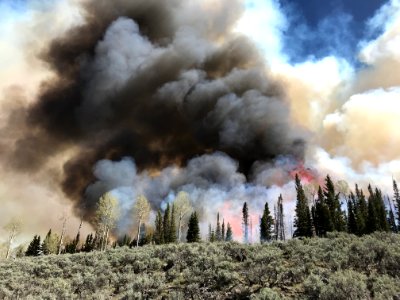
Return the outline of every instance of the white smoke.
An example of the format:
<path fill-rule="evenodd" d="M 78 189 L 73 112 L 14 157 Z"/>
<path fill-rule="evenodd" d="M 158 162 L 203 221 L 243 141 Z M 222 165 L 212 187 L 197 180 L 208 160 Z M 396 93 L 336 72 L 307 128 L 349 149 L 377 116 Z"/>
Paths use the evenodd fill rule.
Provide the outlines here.
<path fill-rule="evenodd" d="M 150 223 L 154 221 L 154 215 L 158 209 L 164 210 L 167 203 L 172 203 L 178 192 L 184 191 L 189 194 L 191 203 L 200 216 L 202 234 L 206 235 L 209 222 L 215 226 L 217 211 L 226 222 L 232 225 L 236 239 L 241 240 L 241 212 L 244 202 L 248 203 L 254 229 L 254 240 L 257 240 L 259 218 L 262 214 L 265 203 L 268 202 L 271 212 L 280 194 L 286 199 L 292 200 L 294 196 L 294 185 L 291 179 L 286 175 L 284 184 L 267 186 L 256 182 L 247 182 L 244 175 L 238 171 L 238 163 L 223 153 L 216 153 L 199 156 L 189 161 L 186 167 L 171 166 L 161 170 L 158 174 L 150 176 L 146 171 L 138 172 L 133 159 L 126 157 L 119 161 L 100 160 L 93 169 L 97 180 L 86 189 L 86 197 L 97 198 L 109 190 L 118 198 L 123 214 L 119 223 L 118 230 L 119 234 L 132 232 L 132 226 L 135 221 L 130 213 L 138 195 L 145 195 L 152 204 L 153 214 Z M 285 201 L 285 207 L 287 215 L 293 215 L 293 206 L 290 201 Z M 282 165 L 281 161 L 276 163 Z M 272 181 L 272 174 L 269 179 Z"/>

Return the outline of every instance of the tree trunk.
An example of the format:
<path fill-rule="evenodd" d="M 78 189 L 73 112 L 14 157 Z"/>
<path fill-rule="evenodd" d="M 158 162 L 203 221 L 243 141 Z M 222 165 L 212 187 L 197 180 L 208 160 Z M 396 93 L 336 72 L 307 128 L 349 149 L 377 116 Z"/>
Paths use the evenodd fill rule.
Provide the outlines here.
<path fill-rule="evenodd" d="M 139 219 L 138 230 L 137 236 L 136 247 L 140 246 L 139 245 L 140 234 L 141 228 L 141 219 Z"/>
<path fill-rule="evenodd" d="M 10 238 L 9 241 L 7 249 L 6 258 L 7 259 L 8 259 L 11 251 L 11 247 L 13 238 Z"/>
<path fill-rule="evenodd" d="M 178 243 L 180 243 L 181 239 L 181 231 L 182 231 L 181 229 L 182 215 L 179 216 L 178 227 Z"/>
<path fill-rule="evenodd" d="M 103 246 L 102 251 L 105 251 L 107 246 L 108 238 L 109 234 L 109 230 L 108 225 L 105 232 L 105 236 L 103 242 Z"/>
<path fill-rule="evenodd" d="M 65 234 L 66 227 L 67 217 L 65 214 L 63 217 L 63 223 L 61 235 L 59 243 L 58 251 L 58 255 L 62 254 L 61 253 L 63 243 L 63 239 Z"/>

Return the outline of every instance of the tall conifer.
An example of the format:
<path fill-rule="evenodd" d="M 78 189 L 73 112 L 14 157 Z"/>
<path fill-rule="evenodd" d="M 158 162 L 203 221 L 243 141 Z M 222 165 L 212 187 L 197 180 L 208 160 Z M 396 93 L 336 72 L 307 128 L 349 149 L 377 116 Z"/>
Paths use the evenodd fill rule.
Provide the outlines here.
<path fill-rule="evenodd" d="M 301 184 L 299 176 L 296 174 L 295 180 L 297 196 L 296 208 L 295 209 L 296 215 L 294 223 L 296 229 L 294 233 L 294 237 L 311 237 L 312 235 L 311 220 L 311 216 L 309 208 L 308 203 L 302 184 Z"/>
<path fill-rule="evenodd" d="M 274 221 L 270 213 L 268 202 L 266 202 L 264 208 L 263 214 L 261 218 L 260 225 L 260 242 L 263 243 L 271 240 L 272 238 L 272 229 L 274 222 Z"/>

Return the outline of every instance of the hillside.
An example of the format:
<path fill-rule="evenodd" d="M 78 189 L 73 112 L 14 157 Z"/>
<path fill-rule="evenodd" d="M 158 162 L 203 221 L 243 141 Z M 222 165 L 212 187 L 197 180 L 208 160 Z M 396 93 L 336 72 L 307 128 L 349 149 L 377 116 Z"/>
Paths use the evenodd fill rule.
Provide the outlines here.
<path fill-rule="evenodd" d="M 152 245 L 136 248 L 119 248 L 105 251 L 56 256 L 52 255 L 32 258 L 25 257 L 12 261 L 1 261 L 0 266 L 0 299 L 28 298 L 55 299 L 247 299 L 396 299 L 400 296 L 400 235 L 381 233 L 376 233 L 370 236 L 358 237 L 346 234 L 331 234 L 326 238 L 319 238 L 278 242 L 266 245 L 244 245 L 236 243 L 214 243 L 176 244 L 157 246 Z"/>

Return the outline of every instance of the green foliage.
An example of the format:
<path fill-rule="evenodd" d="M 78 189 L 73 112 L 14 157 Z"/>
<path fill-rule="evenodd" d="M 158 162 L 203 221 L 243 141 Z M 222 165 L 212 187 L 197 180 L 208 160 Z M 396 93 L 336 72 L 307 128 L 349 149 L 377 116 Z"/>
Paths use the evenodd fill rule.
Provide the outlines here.
<path fill-rule="evenodd" d="M 158 210 L 157 215 L 155 221 L 155 225 L 154 240 L 155 244 L 159 245 L 164 243 L 163 224 L 163 220 L 162 215 L 160 210 Z"/>
<path fill-rule="evenodd" d="M 226 241 L 228 242 L 233 241 L 233 234 L 232 229 L 229 222 L 227 224 L 227 228 L 225 240 Z"/>
<path fill-rule="evenodd" d="M 274 223 L 274 221 L 270 213 L 268 202 L 266 202 L 265 205 L 262 217 L 261 216 L 260 229 L 260 239 L 261 243 L 272 240 L 272 231 L 273 233 L 272 227 Z"/>
<path fill-rule="evenodd" d="M 366 225 L 366 229 L 367 233 L 371 233 L 375 231 L 389 231 L 389 226 L 387 220 L 385 206 L 383 200 L 382 194 L 380 190 L 376 188 L 377 189 L 373 190 L 370 184 L 368 187 L 369 194 L 368 203 L 368 215 Z"/>
<path fill-rule="evenodd" d="M 200 233 L 198 217 L 196 212 L 193 212 L 190 217 L 189 222 L 187 236 L 187 241 L 188 243 L 199 242 L 200 240 Z"/>
<path fill-rule="evenodd" d="M 303 187 L 297 174 L 296 173 L 295 181 L 296 185 L 297 199 L 295 211 L 296 215 L 294 222 L 296 229 L 294 233 L 294 237 L 312 237 L 312 230 L 311 215 L 310 210 L 308 206 L 308 203 Z"/>
<path fill-rule="evenodd" d="M 99 252 L 43 256 L 0 261 L 0 299 L 177 299 L 392 299 L 400 294 L 400 236 L 392 233 L 379 232 L 359 237 L 343 233 L 328 233 L 326 238 L 306 238 L 302 240 L 294 239 L 287 242 L 274 242 L 266 244 L 248 245 L 234 243 L 189 243 L 158 245 L 148 245 L 132 249 L 125 247 Z"/>
<path fill-rule="evenodd" d="M 35 235 L 33 239 L 29 245 L 27 250 L 25 254 L 27 256 L 38 256 L 42 254 L 42 248 L 41 239 L 39 235 Z"/>

